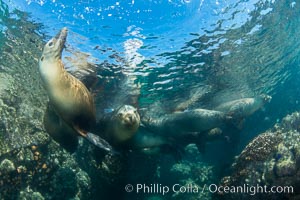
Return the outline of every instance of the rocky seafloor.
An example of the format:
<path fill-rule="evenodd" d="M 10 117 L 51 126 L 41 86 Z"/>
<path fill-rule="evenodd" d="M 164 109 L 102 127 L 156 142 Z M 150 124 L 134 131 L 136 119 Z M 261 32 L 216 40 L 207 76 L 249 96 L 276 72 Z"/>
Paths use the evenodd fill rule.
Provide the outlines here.
<path fill-rule="evenodd" d="M 273 128 L 259 135 L 249 143 L 237 158 L 232 167 L 232 173 L 222 179 L 221 184 L 223 187 L 228 186 L 237 186 L 248 187 L 248 191 L 240 192 L 222 192 L 219 194 L 219 198 L 224 199 L 243 199 L 247 198 L 256 199 L 300 199 L 300 112 L 295 112 L 283 118 L 281 123 L 276 124 Z M 260 189 L 250 189 L 250 187 L 260 187 Z"/>

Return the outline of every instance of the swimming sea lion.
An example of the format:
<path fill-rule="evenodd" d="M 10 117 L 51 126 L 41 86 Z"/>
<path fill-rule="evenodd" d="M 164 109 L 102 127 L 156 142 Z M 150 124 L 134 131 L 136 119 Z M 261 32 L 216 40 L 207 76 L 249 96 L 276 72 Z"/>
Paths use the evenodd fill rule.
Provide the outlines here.
<path fill-rule="evenodd" d="M 95 124 L 96 120 L 94 101 L 92 96 L 84 84 L 77 79 L 65 70 L 64 66 L 61 59 L 62 53 L 67 37 L 67 28 L 63 28 L 56 36 L 46 43 L 41 57 L 39 61 L 39 70 L 44 87 L 45 88 L 49 98 L 49 102 L 57 116 L 78 135 L 86 138 L 91 142 L 99 147 L 109 151 L 111 150 L 110 145 L 105 141 L 89 132 Z M 50 117 L 49 119 L 55 119 Z"/>
<path fill-rule="evenodd" d="M 128 105 L 124 105 L 118 109 L 116 113 L 112 118 L 113 123 L 111 123 L 109 130 L 112 130 L 109 137 L 113 139 L 114 143 L 120 143 L 124 142 L 133 137 L 136 133 L 139 127 L 140 123 L 140 117 L 137 111 L 137 109 L 132 106 Z"/>
<path fill-rule="evenodd" d="M 223 113 L 223 112 L 211 110 L 203 109 L 196 109 L 192 110 L 188 110 L 183 112 L 176 112 L 171 114 L 167 114 L 162 116 L 155 119 L 154 118 L 150 118 L 143 120 L 143 124 L 153 132 L 155 132 L 169 136 L 174 137 L 175 135 L 179 136 L 180 134 L 184 134 L 190 132 L 201 132 L 209 130 L 218 127 L 223 124 L 228 120 L 229 120 L 228 116 Z"/>
<path fill-rule="evenodd" d="M 271 96 L 265 95 L 259 95 L 259 96 L 252 98 L 244 98 L 227 102 L 224 103 L 216 107 L 215 110 L 221 111 L 226 113 L 234 118 L 239 119 L 241 119 L 251 115 L 252 114 L 262 107 L 265 103 L 270 102 L 271 98 Z"/>
<path fill-rule="evenodd" d="M 233 118 L 232 122 L 235 127 L 239 129 L 241 129 L 243 126 L 245 119 L 245 117 L 247 117 L 251 115 L 262 107 L 265 103 L 270 102 L 270 101 L 272 97 L 267 95 L 263 94 L 253 98 L 244 98 L 227 102 L 224 103 L 216 107 L 215 110 L 221 111 L 225 113 Z"/>
<path fill-rule="evenodd" d="M 212 138 L 209 134 L 211 129 L 225 125 L 226 122 L 232 119 L 222 112 L 218 111 L 202 109 L 195 109 L 193 110 L 187 110 L 183 112 L 176 112 L 171 114 L 167 114 L 160 117 L 154 118 L 147 118 L 142 120 L 143 128 L 149 132 L 142 133 L 138 132 L 132 145 L 133 146 L 148 148 L 162 146 L 166 146 L 170 147 L 175 146 L 185 146 L 189 144 L 196 144 L 200 152 L 204 152 L 204 146 L 208 138 Z"/>
<path fill-rule="evenodd" d="M 98 124 L 100 132 L 104 132 L 104 138 L 112 144 L 116 146 L 121 146 L 133 137 L 137 132 L 139 128 L 140 124 L 140 117 L 138 111 L 137 113 L 137 109 L 130 105 L 124 105 L 119 108 L 120 109 L 115 110 L 109 115 L 102 119 L 100 119 L 99 124 Z"/>

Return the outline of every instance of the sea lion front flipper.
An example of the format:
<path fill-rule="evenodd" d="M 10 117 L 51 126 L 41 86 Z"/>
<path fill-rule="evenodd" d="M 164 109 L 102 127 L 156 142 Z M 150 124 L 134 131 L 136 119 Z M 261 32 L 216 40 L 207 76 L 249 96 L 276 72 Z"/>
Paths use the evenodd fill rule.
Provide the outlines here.
<path fill-rule="evenodd" d="M 99 148 L 111 153 L 116 154 L 118 154 L 108 142 L 99 136 L 89 132 L 87 132 L 85 138 L 90 142 Z"/>
<path fill-rule="evenodd" d="M 91 143 L 101 149 L 105 150 L 107 152 L 114 153 L 112 154 L 117 154 L 117 152 L 115 152 L 110 144 L 105 140 L 99 136 L 94 134 L 90 132 L 87 132 L 75 126 L 74 127 L 75 129 L 79 134 L 80 135 L 85 138 Z"/>

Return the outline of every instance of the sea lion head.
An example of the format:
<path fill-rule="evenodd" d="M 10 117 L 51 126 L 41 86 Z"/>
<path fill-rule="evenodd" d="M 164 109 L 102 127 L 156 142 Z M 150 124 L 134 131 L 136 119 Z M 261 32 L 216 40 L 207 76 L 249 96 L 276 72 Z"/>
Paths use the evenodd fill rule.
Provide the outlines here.
<path fill-rule="evenodd" d="M 132 106 L 128 105 L 124 105 L 119 108 L 113 116 L 113 120 L 114 137 L 118 142 L 122 142 L 127 140 L 133 137 L 133 136 L 137 131 L 139 127 L 140 123 L 140 117 L 137 111 L 137 109 Z"/>
<path fill-rule="evenodd" d="M 65 45 L 66 40 L 68 31 L 67 28 L 62 28 L 60 32 L 54 37 L 48 41 L 44 47 L 42 57 L 41 55 L 40 62 L 42 62 L 46 59 L 53 59 L 53 58 L 57 60 L 61 59 L 62 51 Z"/>
<path fill-rule="evenodd" d="M 135 130 L 139 127 L 140 121 L 140 117 L 137 111 L 137 109 L 132 106 L 128 105 L 125 105 L 121 107 L 116 111 L 115 119 L 117 124 L 127 129 Z"/>

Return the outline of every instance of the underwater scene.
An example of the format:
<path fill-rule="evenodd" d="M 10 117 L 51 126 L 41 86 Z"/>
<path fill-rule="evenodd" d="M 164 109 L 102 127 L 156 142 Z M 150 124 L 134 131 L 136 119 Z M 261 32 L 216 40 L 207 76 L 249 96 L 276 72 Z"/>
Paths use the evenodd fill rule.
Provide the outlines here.
<path fill-rule="evenodd" d="M 300 2 L 289 0 L 124 0 L 80 0 L 76 1 L 60 0 L 0 0 L 0 199 L 44 200 L 48 199 L 59 200 L 168 200 L 275 199 L 300 199 L 300 13 Z"/>

